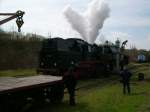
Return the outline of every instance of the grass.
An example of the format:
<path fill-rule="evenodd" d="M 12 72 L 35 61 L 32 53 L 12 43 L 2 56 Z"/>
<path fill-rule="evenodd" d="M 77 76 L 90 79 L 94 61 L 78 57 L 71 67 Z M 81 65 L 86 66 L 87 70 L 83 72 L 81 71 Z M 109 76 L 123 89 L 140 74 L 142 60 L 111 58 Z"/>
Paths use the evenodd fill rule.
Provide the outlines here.
<path fill-rule="evenodd" d="M 7 76 L 12 77 L 10 76 L 15 77 L 20 77 L 27 76 L 36 75 L 36 73 L 35 69 L 18 69 L 16 70 L 10 70 L 0 71 L 0 77 Z"/>
<path fill-rule="evenodd" d="M 131 82 L 131 94 L 129 95 L 124 95 L 122 91 L 122 85 L 119 81 L 119 78 L 115 78 L 117 77 L 115 76 L 109 78 L 99 79 L 95 79 L 80 81 L 77 88 L 81 88 L 76 91 L 76 97 L 77 105 L 74 107 L 69 106 L 68 103 L 68 94 L 65 94 L 65 97 L 62 103 L 58 104 L 48 104 L 50 103 L 44 104 L 34 105 L 29 108 L 28 112 L 150 112 L 150 64 L 146 63 L 147 64 L 131 64 L 130 67 L 132 70 L 133 74 Z M 11 76 L 19 75 L 23 76 L 27 73 L 29 75 L 34 74 L 36 70 L 18 70 L 16 71 L 12 71 L 0 72 L 0 76 L 6 74 L 4 75 Z M 138 81 L 138 73 L 141 72 L 145 74 L 145 80 L 143 81 Z"/>
<path fill-rule="evenodd" d="M 149 103 L 150 98 L 149 97 L 150 93 L 149 82 L 141 82 L 134 85 L 132 85 L 132 94 L 130 95 L 123 95 L 122 93 L 122 89 L 121 84 L 115 83 L 109 84 L 102 87 L 101 86 L 92 88 L 87 90 L 81 90 L 77 91 L 77 95 L 76 97 L 77 101 L 77 105 L 75 107 L 71 107 L 68 105 L 68 101 L 67 96 L 62 104 L 54 105 L 49 105 L 42 107 L 40 106 L 33 111 L 32 109 L 32 112 L 149 112 L 150 106 L 150 101 Z"/>
<path fill-rule="evenodd" d="M 55 105 L 49 104 L 45 106 L 39 106 L 30 111 L 33 112 L 150 112 L 150 86 L 149 88 L 150 82 L 150 68 L 149 64 L 141 64 L 135 65 L 134 64 L 130 65 L 132 68 L 133 76 L 131 82 L 131 92 L 133 92 L 129 95 L 124 95 L 122 91 L 122 85 L 119 81 L 118 78 L 99 79 L 95 79 L 84 81 L 79 82 L 79 86 L 84 86 L 88 85 L 88 87 L 79 89 L 76 93 L 77 105 L 74 107 L 69 106 L 68 103 L 68 95 L 65 95 L 65 97 L 64 101 L 60 104 Z M 138 82 L 138 76 L 137 74 L 142 71 L 145 75 L 145 81 Z"/>

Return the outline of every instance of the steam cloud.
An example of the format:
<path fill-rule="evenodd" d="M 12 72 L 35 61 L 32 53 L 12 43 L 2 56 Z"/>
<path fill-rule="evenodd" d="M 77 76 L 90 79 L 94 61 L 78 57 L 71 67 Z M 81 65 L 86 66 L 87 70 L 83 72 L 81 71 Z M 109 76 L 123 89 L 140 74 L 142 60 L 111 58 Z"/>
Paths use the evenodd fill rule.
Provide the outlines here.
<path fill-rule="evenodd" d="M 100 0 L 94 0 L 88 5 L 88 9 L 83 13 L 79 13 L 75 11 L 69 6 L 66 7 L 64 11 L 64 15 L 65 15 L 67 19 L 70 23 L 73 29 L 74 29 L 78 32 L 79 32 L 81 36 L 82 36 L 84 40 L 91 44 L 93 44 L 94 43 L 96 39 L 99 34 L 99 30 L 102 29 L 104 22 L 109 16 L 110 9 L 107 3 L 104 2 Z"/>

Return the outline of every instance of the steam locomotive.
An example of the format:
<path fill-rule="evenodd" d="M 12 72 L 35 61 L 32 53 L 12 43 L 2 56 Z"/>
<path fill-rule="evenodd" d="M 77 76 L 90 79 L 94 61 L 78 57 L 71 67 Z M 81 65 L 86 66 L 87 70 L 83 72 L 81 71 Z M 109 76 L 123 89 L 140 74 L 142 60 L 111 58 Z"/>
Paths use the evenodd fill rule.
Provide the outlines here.
<path fill-rule="evenodd" d="M 38 74 L 39 73 L 54 75 L 62 75 L 67 71 L 70 66 L 74 65 L 76 69 L 76 76 L 81 78 L 84 77 L 97 77 L 101 74 L 105 74 L 106 76 L 106 72 L 111 72 L 115 70 L 116 64 L 116 54 L 118 53 L 117 49 L 118 49 L 116 45 L 111 44 L 111 45 L 106 42 L 106 44 L 104 45 L 99 45 L 99 46 L 95 44 L 92 45 L 88 43 L 83 40 L 76 38 L 63 39 L 61 38 L 48 38 L 50 39 L 45 39 L 43 42 L 42 48 L 40 52 L 39 61 L 39 66 L 37 70 Z M 123 60 L 119 59 L 120 63 L 120 65 L 122 61 L 124 65 L 128 63 L 127 56 L 123 55 L 124 59 Z M 125 58 L 126 56 L 126 63 L 124 63 Z"/>

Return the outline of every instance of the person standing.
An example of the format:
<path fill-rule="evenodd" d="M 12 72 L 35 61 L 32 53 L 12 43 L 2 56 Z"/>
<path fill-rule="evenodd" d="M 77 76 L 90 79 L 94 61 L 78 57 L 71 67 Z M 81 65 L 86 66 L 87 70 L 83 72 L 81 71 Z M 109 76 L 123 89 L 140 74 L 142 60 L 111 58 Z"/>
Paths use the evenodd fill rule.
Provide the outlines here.
<path fill-rule="evenodd" d="M 126 94 L 126 90 L 127 90 L 129 95 L 131 92 L 130 83 L 130 79 L 132 75 L 132 74 L 125 66 L 122 71 L 121 70 L 120 74 L 122 78 L 123 88 L 123 93 Z"/>
<path fill-rule="evenodd" d="M 64 74 L 63 78 L 64 84 L 68 91 L 69 95 L 69 104 L 73 106 L 76 104 L 75 101 L 75 90 L 77 82 L 76 78 L 74 72 L 75 74 L 75 68 L 72 66 L 71 66 L 68 71 L 68 72 Z"/>

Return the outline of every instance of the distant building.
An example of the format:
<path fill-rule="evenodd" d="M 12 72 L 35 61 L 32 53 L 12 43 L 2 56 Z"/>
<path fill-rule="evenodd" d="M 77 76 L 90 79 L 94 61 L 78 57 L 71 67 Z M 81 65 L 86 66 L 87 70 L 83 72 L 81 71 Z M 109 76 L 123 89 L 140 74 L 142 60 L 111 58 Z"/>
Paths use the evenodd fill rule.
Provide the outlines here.
<path fill-rule="evenodd" d="M 141 54 L 139 54 L 137 58 L 138 62 L 145 62 L 146 60 L 146 59 L 145 55 Z"/>

